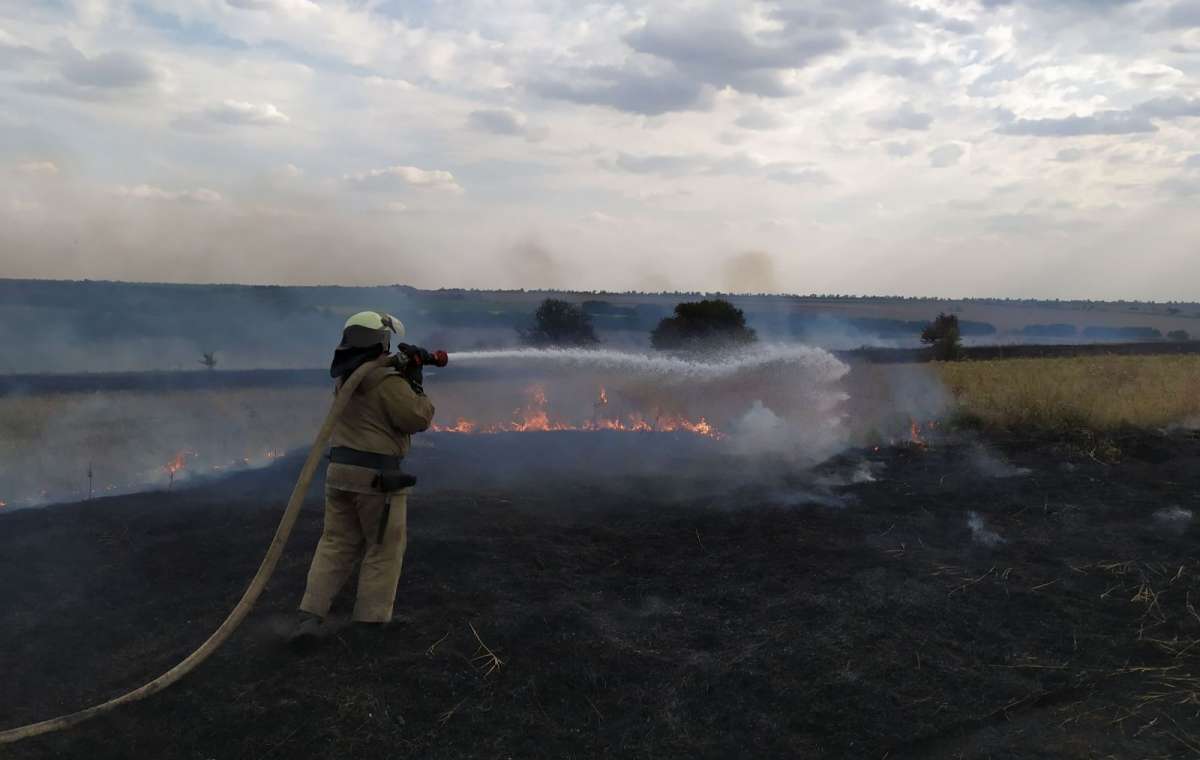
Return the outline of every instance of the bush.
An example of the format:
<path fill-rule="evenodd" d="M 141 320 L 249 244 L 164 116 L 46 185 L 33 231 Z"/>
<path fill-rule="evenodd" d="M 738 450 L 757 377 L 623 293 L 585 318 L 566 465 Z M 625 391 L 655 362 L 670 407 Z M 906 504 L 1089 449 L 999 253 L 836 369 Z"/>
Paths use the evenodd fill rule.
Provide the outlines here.
<path fill-rule="evenodd" d="M 1175 330 L 1167 333 L 1166 337 L 1170 340 L 1183 342 L 1188 341 L 1191 339 L 1188 331 L 1184 330 Z"/>
<path fill-rule="evenodd" d="M 931 346 L 934 359 L 946 361 L 950 361 L 958 359 L 961 353 L 961 336 L 958 317 L 952 314 L 940 313 L 937 318 L 922 331 L 921 342 Z"/>
<path fill-rule="evenodd" d="M 518 332 L 523 343 L 530 346 L 539 347 L 561 346 L 592 347 L 599 343 L 591 322 L 591 317 L 579 307 L 563 300 L 553 299 L 546 299 L 541 304 L 533 316 L 532 322 L 527 328 L 518 328 Z"/>
<path fill-rule="evenodd" d="M 662 319 L 651 335 L 651 345 L 660 350 L 718 350 L 751 344 L 757 340 L 756 332 L 747 326 L 744 313 L 726 300 L 715 299 L 681 303 L 675 306 L 674 316 Z"/>

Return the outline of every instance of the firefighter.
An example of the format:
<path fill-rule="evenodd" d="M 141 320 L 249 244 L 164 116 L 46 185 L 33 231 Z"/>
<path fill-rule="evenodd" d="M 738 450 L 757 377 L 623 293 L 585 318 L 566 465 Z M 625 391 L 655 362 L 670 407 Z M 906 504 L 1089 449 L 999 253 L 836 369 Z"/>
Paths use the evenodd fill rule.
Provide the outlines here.
<path fill-rule="evenodd" d="M 401 463 L 411 447 L 411 435 L 428 429 L 435 409 L 422 387 L 419 363 L 409 362 L 401 367 L 391 365 L 370 369 L 334 426 L 326 478 L 326 502 L 323 532 L 311 564 L 297 624 L 290 637 L 293 644 L 309 644 L 322 635 L 322 626 L 333 600 L 348 579 L 356 563 L 361 562 L 352 620 L 357 623 L 381 625 L 390 622 L 406 546 L 406 513 L 408 493 L 415 480 L 401 471 Z M 331 375 L 340 386 L 358 367 L 391 351 L 391 336 L 404 337 L 404 324 L 389 315 L 368 311 L 355 314 L 347 320 L 331 366 Z"/>

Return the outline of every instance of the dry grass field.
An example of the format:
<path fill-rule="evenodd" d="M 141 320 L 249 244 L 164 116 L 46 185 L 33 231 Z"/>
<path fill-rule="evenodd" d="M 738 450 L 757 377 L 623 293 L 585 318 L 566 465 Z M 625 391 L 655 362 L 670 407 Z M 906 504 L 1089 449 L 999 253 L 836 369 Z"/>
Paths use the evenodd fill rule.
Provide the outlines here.
<path fill-rule="evenodd" d="M 96 496 L 169 483 L 167 465 L 182 455 L 183 477 L 247 464 L 258 465 L 309 440 L 325 411 L 329 392 L 319 388 L 250 389 L 160 392 L 129 391 L 0 397 L 0 501 L 23 503 L 85 498 L 89 491 L 89 466 L 93 476 L 91 486 Z"/>
<path fill-rule="evenodd" d="M 952 397 L 958 420 L 998 431 L 1012 432 L 1069 433 L 1082 430 L 1103 434 L 1124 428 L 1156 429 L 1200 420 L 1200 356 L 1170 356 L 1138 357 L 1106 356 L 1100 357 L 995 360 L 935 364 L 935 371 Z"/>

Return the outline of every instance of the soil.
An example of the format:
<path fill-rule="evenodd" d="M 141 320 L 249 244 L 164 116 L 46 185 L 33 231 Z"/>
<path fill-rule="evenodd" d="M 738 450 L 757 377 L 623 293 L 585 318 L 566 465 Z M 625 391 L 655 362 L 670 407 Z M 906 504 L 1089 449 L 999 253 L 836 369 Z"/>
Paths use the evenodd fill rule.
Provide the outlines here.
<path fill-rule="evenodd" d="M 5 758 L 510 758 L 514 757 L 1179 758 L 1200 756 L 1200 528 L 1185 514 L 1200 502 L 1200 439 L 1143 434 L 1123 440 L 1118 462 L 1042 440 L 940 440 L 844 454 L 813 472 L 759 485 L 715 471 L 680 488 L 666 459 L 656 473 L 559 477 L 455 480 L 502 449 L 570 449 L 581 436 L 529 434 L 470 438 L 433 437 L 414 465 L 429 482 L 410 501 L 410 542 L 393 625 L 365 631 L 345 623 L 351 599 L 341 598 L 324 644 L 299 655 L 282 644 L 321 525 L 320 488 L 314 488 L 278 572 L 248 622 L 220 652 L 172 689 L 72 730 L 2 748 Z M 0 514 L 0 729 L 84 708 L 153 679 L 201 643 L 235 603 L 264 552 L 299 464 L 291 458 L 273 467 L 189 488 Z"/>

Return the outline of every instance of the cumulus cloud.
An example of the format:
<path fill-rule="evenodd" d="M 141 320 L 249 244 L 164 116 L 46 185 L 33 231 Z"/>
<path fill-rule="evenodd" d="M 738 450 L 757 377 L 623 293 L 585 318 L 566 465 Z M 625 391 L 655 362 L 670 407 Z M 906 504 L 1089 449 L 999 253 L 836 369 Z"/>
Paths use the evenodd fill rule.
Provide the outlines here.
<path fill-rule="evenodd" d="M 1098 112 L 1088 116 L 1071 116 L 1059 118 L 1029 119 L 1018 119 L 1001 127 L 997 131 L 1004 135 L 1046 137 L 1072 137 L 1102 135 L 1124 135 L 1156 132 L 1158 128 L 1148 117 L 1128 111 L 1111 110 Z"/>
<path fill-rule="evenodd" d="M 442 170 L 426 170 L 411 166 L 402 166 L 398 165 L 345 175 L 345 181 L 355 187 L 371 190 L 393 190 L 404 188 L 430 189 L 458 193 L 464 192 L 451 172 Z"/>
<path fill-rule="evenodd" d="M 1075 148 L 1069 148 L 1058 151 L 1054 159 L 1056 161 L 1064 163 L 1069 163 L 1076 162 L 1083 158 L 1084 153 L 1081 149 Z"/>
<path fill-rule="evenodd" d="M 728 176 L 760 176 L 780 183 L 798 185 L 830 185 L 833 180 L 827 173 L 814 166 L 792 162 L 769 162 L 741 153 L 722 156 L 694 154 L 649 154 L 639 155 L 620 152 L 613 161 L 601 161 L 601 166 L 634 174 L 651 174 L 674 177 L 691 175 Z"/>
<path fill-rule="evenodd" d="M 274 105 L 269 103 L 258 104 L 234 100 L 224 100 L 195 113 L 185 115 L 174 122 L 175 126 L 186 129 L 204 130 L 219 127 L 253 126 L 258 127 L 283 126 L 290 123 L 291 119 Z"/>
<path fill-rule="evenodd" d="M 734 121 L 735 125 L 744 129 L 759 131 L 772 130 L 784 125 L 785 121 L 775 114 L 760 107 L 756 107 L 747 110 Z"/>
<path fill-rule="evenodd" d="M 884 143 L 884 150 L 890 156 L 897 158 L 902 158 L 910 156 L 915 152 L 916 148 L 911 142 L 893 141 Z"/>
<path fill-rule="evenodd" d="M 1164 17 L 1164 21 L 1167 26 L 1175 28 L 1193 28 L 1200 27 L 1200 0 L 1182 0 L 1173 4 L 1167 11 Z"/>
<path fill-rule="evenodd" d="M 60 171 L 58 166 L 54 162 L 48 161 L 32 161 L 20 164 L 15 168 L 19 173 L 27 175 L 57 175 Z"/>
<path fill-rule="evenodd" d="M 0 28 L 0 68 L 14 68 L 22 67 L 44 57 L 43 52 L 21 42 Z"/>
<path fill-rule="evenodd" d="M 874 76 L 891 77 L 916 82 L 929 83 L 939 73 L 950 69 L 951 65 L 948 61 L 937 59 L 923 61 L 915 57 L 901 56 L 874 56 L 856 59 L 828 75 L 823 81 L 827 84 L 835 86 L 844 86 L 860 76 Z"/>
<path fill-rule="evenodd" d="M 670 68 L 653 71 L 642 68 L 605 66 L 600 65 L 571 69 L 557 74 L 535 77 L 528 84 L 531 91 L 543 97 L 587 105 L 608 106 L 619 110 L 653 116 L 675 111 L 706 110 L 712 105 L 713 89 L 704 83 L 686 76 Z"/>
<path fill-rule="evenodd" d="M 1121 7 L 1136 4 L 1140 0 L 981 0 L 981 4 L 987 8 L 1023 5 L 1045 11 L 1056 12 L 1072 12 L 1105 13 Z"/>
<path fill-rule="evenodd" d="M 949 143 L 933 149 L 929 154 L 930 165 L 935 168 L 947 168 L 956 165 L 964 154 L 963 147 L 953 143 Z"/>
<path fill-rule="evenodd" d="M 917 111 L 911 103 L 906 103 L 895 110 L 877 112 L 868 118 L 868 125 L 880 131 L 894 131 L 901 130 L 924 131 L 929 129 L 935 119 L 931 114 Z"/>
<path fill-rule="evenodd" d="M 57 76 L 48 80 L 22 82 L 22 88 L 31 92 L 85 100 L 111 99 L 123 95 L 148 91 L 160 82 L 162 77 L 160 70 L 146 57 L 137 53 L 122 50 L 105 52 L 90 56 L 86 55 L 65 39 L 60 39 L 53 45 L 52 56 L 57 62 Z"/>
<path fill-rule="evenodd" d="M 1200 195 L 1200 178 L 1192 176 L 1176 176 L 1162 181 L 1159 185 L 1159 190 L 1168 195 L 1184 198 L 1191 198 Z"/>
<path fill-rule="evenodd" d="M 783 76 L 784 72 L 805 67 L 817 58 L 840 49 L 846 43 L 837 29 L 805 27 L 790 23 L 780 28 L 756 29 L 749 15 L 719 7 L 701 13 L 670 13 L 651 16 L 643 26 L 626 35 L 625 40 L 635 51 L 667 61 L 694 80 L 716 88 L 730 87 L 739 91 L 769 97 L 779 97 L 793 91 Z"/>
<path fill-rule="evenodd" d="M 1145 102 L 1135 109 L 1135 113 L 1154 118 L 1166 120 L 1191 117 L 1200 117 L 1200 97 L 1194 98 L 1189 98 L 1178 96 L 1158 98 Z"/>
<path fill-rule="evenodd" d="M 156 71 L 146 59 L 134 53 L 123 51 L 103 53 L 90 59 L 77 50 L 69 47 L 64 49 L 62 68 L 62 76 L 68 81 L 84 87 L 125 89 L 140 87 L 154 82 L 157 77 Z"/>
<path fill-rule="evenodd" d="M 510 108 L 500 108 L 496 109 L 481 109 L 473 111 L 468 114 L 467 123 L 473 129 L 499 135 L 523 137 L 531 141 L 538 141 L 544 139 L 547 133 L 546 129 L 536 128 L 531 126 L 527 117 L 524 113 Z"/>
<path fill-rule="evenodd" d="M 1159 131 L 1155 121 L 1165 121 L 1200 116 L 1200 98 L 1174 96 L 1158 98 L 1146 101 L 1131 109 L 1099 111 L 1090 115 L 1075 115 L 1058 118 L 1028 119 L 1016 119 L 1000 127 L 997 131 L 1007 135 L 1057 137 L 1151 133 Z"/>
<path fill-rule="evenodd" d="M 177 191 L 171 191 L 155 186 L 144 184 L 133 186 L 117 186 L 114 190 L 114 194 L 119 197 L 139 200 L 158 201 L 182 201 L 200 203 L 219 203 L 224 199 L 218 192 L 205 188 Z"/>

